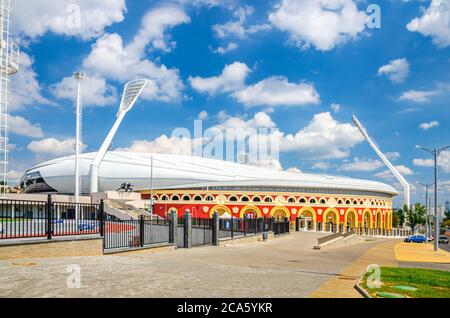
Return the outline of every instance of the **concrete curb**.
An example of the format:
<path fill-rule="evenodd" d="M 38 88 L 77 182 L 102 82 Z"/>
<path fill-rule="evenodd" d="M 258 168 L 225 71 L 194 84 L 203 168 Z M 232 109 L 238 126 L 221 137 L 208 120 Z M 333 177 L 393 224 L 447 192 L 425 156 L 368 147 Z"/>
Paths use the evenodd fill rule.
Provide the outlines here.
<path fill-rule="evenodd" d="M 160 243 L 158 244 L 154 244 L 142 247 L 135 247 L 131 248 L 127 247 L 108 250 L 103 250 L 103 255 L 124 254 L 130 252 L 130 253 L 135 252 L 150 250 L 154 249 L 155 250 L 163 250 L 161 249 L 170 250 L 175 250 L 175 248 L 174 244 L 170 243 Z"/>
<path fill-rule="evenodd" d="M 369 294 L 361 285 L 361 283 L 364 277 L 367 272 L 366 270 L 358 280 L 354 287 L 364 298 L 372 298 Z"/>

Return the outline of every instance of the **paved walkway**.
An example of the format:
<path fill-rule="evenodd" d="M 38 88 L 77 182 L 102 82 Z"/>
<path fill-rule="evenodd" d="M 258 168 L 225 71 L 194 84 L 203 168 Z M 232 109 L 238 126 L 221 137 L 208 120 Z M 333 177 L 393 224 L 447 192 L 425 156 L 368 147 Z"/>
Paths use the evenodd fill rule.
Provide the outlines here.
<path fill-rule="evenodd" d="M 338 277 L 331 278 L 322 285 L 314 292 L 309 296 L 315 298 L 361 298 L 361 295 L 354 287 L 357 281 L 363 274 L 369 265 L 375 264 L 382 266 L 397 266 L 394 251 L 394 246 L 400 241 L 396 240 L 390 240 L 390 241 L 379 243 L 373 246 L 354 262 L 343 270 Z M 340 250 L 347 249 L 352 247 L 338 249 Z"/>
<path fill-rule="evenodd" d="M 450 253 L 440 248 L 437 252 L 434 252 L 433 244 L 429 244 L 409 243 L 402 242 L 395 246 L 395 254 L 398 261 L 403 262 L 420 262 L 433 263 L 450 264 Z"/>
<path fill-rule="evenodd" d="M 138 253 L 134 254 L 82 257 L 70 257 L 6 261 L 0 261 L 0 297 L 179 297 L 183 298 L 200 297 L 260 297 L 264 298 L 279 297 L 307 297 L 331 278 L 335 277 L 344 283 L 356 280 L 359 273 L 344 271 L 370 249 L 378 245 L 380 241 L 368 242 L 347 248 L 324 251 L 317 251 L 312 249 L 321 233 L 294 233 L 270 241 L 217 247 L 202 247 L 157 253 Z M 82 288 L 68 288 L 66 283 L 69 278 L 68 265 L 79 265 Z M 376 258 L 369 262 L 378 262 Z M 335 293 L 330 297 L 340 296 Z"/>

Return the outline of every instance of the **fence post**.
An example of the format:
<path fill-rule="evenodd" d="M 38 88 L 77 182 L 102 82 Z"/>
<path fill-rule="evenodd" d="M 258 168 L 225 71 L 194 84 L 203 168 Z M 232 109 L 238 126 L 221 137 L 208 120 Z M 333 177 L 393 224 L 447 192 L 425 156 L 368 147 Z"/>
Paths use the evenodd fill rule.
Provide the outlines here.
<path fill-rule="evenodd" d="M 220 229 L 219 222 L 219 216 L 218 212 L 214 212 L 212 222 L 213 220 L 212 235 L 212 242 L 214 246 L 219 246 L 219 227 Z"/>
<path fill-rule="evenodd" d="M 46 217 L 46 221 L 47 239 L 50 240 L 52 239 L 52 198 L 50 194 L 49 194 L 47 198 L 47 206 Z"/>
<path fill-rule="evenodd" d="M 178 234 L 178 229 L 177 231 L 178 225 L 178 216 L 177 212 L 171 212 L 169 216 L 169 243 L 171 243 L 175 245 L 175 248 L 177 248 L 177 244 L 178 240 L 177 238 Z"/>
<path fill-rule="evenodd" d="M 184 248 L 192 248 L 192 216 L 189 211 L 184 214 Z"/>
<path fill-rule="evenodd" d="M 100 236 L 103 237 L 104 237 L 104 202 L 101 198 L 99 207 L 100 219 L 99 217 L 100 225 L 99 224 L 100 231 Z"/>
<path fill-rule="evenodd" d="M 233 239 L 234 235 L 234 219 L 232 215 L 230 221 L 231 219 L 231 239 Z"/>
<path fill-rule="evenodd" d="M 143 247 L 144 245 L 144 233 L 145 229 L 144 222 L 144 216 L 142 215 L 140 215 L 139 220 L 139 235 L 140 247 Z"/>

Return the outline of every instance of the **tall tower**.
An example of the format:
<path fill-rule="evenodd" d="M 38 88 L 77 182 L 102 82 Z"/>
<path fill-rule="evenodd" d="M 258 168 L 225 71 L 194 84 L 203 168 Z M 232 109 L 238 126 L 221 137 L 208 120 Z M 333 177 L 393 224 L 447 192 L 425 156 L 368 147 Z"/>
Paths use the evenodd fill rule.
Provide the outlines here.
<path fill-rule="evenodd" d="M 0 74 L 0 184 L 1 182 L 0 194 L 5 194 L 8 181 L 8 92 L 9 76 L 17 73 L 19 66 L 19 49 L 17 45 L 11 41 L 10 26 L 10 8 L 11 0 L 0 0 Z"/>

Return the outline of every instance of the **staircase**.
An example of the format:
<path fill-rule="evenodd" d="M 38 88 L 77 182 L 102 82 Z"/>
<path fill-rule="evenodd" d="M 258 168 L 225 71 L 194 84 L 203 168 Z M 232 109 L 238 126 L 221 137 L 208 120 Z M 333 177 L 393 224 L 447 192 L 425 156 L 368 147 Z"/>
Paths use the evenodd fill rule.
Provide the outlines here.
<path fill-rule="evenodd" d="M 126 200 L 112 199 L 105 199 L 104 204 L 105 212 L 118 218 L 122 220 L 135 220 L 139 219 L 141 215 L 148 219 L 150 218 L 150 214 L 146 211 L 140 210 L 126 203 Z"/>

